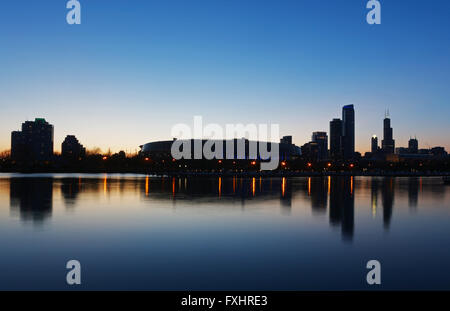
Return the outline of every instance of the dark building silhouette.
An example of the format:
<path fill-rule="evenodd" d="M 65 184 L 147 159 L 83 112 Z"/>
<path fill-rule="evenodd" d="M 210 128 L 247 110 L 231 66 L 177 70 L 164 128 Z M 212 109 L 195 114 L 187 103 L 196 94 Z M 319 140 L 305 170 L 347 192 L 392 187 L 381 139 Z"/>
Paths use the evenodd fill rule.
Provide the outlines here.
<path fill-rule="evenodd" d="M 395 149 L 395 153 L 399 155 L 410 154 L 409 149 L 409 148 L 402 147 L 398 147 Z"/>
<path fill-rule="evenodd" d="M 371 140 L 371 150 L 372 154 L 375 154 L 378 150 L 378 139 L 376 135 L 373 135 L 373 136 Z"/>
<path fill-rule="evenodd" d="M 334 159 L 340 158 L 341 154 L 341 150 L 342 130 L 343 132 L 342 125 L 342 120 L 336 118 L 331 121 L 330 122 L 330 157 Z"/>
<path fill-rule="evenodd" d="M 280 139 L 280 143 L 283 144 L 287 144 L 292 145 L 292 136 L 284 136 Z"/>
<path fill-rule="evenodd" d="M 308 142 L 301 147 L 301 154 L 304 159 L 311 161 L 317 161 L 319 158 L 319 144 L 316 142 Z"/>
<path fill-rule="evenodd" d="M 261 143 L 267 144 L 268 150 L 272 150 L 272 145 L 278 145 L 279 149 L 279 160 L 289 160 L 293 158 L 301 156 L 301 148 L 292 143 L 292 136 L 285 136 L 280 141 L 280 143 L 264 142 L 258 141 L 251 141 L 247 139 L 215 140 L 215 144 L 221 144 L 223 147 L 222 159 L 229 159 L 227 149 L 229 146 L 233 151 L 231 159 L 257 159 L 260 154 L 259 150 L 260 150 Z M 156 159 L 172 158 L 171 149 L 172 145 L 176 140 L 176 139 L 169 141 L 161 141 L 151 142 L 140 146 L 141 150 L 139 154 Z M 207 140 L 187 139 L 189 140 L 181 140 L 190 145 L 191 153 L 190 159 L 195 159 L 195 145 L 198 143 L 201 147 L 202 151 Z M 244 152 L 242 155 L 238 154 L 238 150 L 240 150 L 240 146 L 243 146 Z M 256 154 L 252 154 L 251 149 L 252 151 L 251 145 L 257 146 L 255 147 Z"/>
<path fill-rule="evenodd" d="M 318 145 L 318 159 L 320 160 L 324 160 L 328 158 L 328 137 L 326 132 L 313 132 L 312 137 L 312 142 L 317 143 Z"/>
<path fill-rule="evenodd" d="M 22 130 L 12 132 L 11 137 L 11 158 L 16 161 L 35 161 L 42 162 L 51 160 L 53 156 L 54 138 L 54 131 L 53 126 L 41 118 L 36 118 L 35 121 L 27 121 L 22 124 Z"/>
<path fill-rule="evenodd" d="M 419 149 L 418 146 L 418 142 L 417 138 L 410 138 L 409 142 L 408 143 L 408 149 L 409 153 L 413 154 L 417 154 Z"/>
<path fill-rule="evenodd" d="M 445 149 L 444 147 L 438 147 L 440 146 L 431 148 L 430 152 L 433 156 L 438 157 L 446 157 L 448 154 Z"/>
<path fill-rule="evenodd" d="M 354 157 L 355 149 L 355 113 L 353 105 L 345 105 L 342 110 L 342 122 L 343 128 L 341 145 L 342 143 L 342 154 L 345 159 L 350 159 Z"/>
<path fill-rule="evenodd" d="M 72 135 L 68 135 L 63 142 L 61 147 L 62 153 L 61 152 L 62 157 L 66 158 L 67 159 L 79 159 L 85 156 L 86 151 L 82 144 L 81 145 L 76 137 Z"/>
<path fill-rule="evenodd" d="M 389 154 L 393 154 L 395 150 L 395 141 L 393 138 L 393 130 L 391 126 L 391 121 L 388 113 L 386 113 L 386 116 L 383 123 L 383 132 L 382 149 L 384 153 Z"/>

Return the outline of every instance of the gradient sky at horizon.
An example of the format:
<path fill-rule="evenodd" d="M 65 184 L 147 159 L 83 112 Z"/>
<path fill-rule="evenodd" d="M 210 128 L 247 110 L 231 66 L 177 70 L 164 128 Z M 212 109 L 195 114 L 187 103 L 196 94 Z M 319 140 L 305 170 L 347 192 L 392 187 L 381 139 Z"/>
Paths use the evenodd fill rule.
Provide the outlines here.
<path fill-rule="evenodd" d="M 87 148 L 135 151 L 140 144 L 155 140 L 171 139 L 171 127 L 178 122 L 192 125 L 194 115 L 202 115 L 204 123 L 280 123 L 281 135 L 293 135 L 293 142 L 300 146 L 310 140 L 312 131 L 329 131 L 329 120 L 341 116 L 342 105 L 354 104 L 356 112 L 356 149 L 361 152 L 369 151 L 371 135 L 382 136 L 382 121 L 386 108 L 390 111 L 397 146 L 406 146 L 410 136 L 418 136 L 420 149 L 441 145 L 450 151 L 450 86 L 450 1 L 382 0 L 382 25 L 369 25 L 365 22 L 367 0 L 295 0 L 258 1 L 254 0 L 170 0 L 164 1 L 82 0 L 82 25 L 67 25 L 65 0 L 27 1 L 2 1 L 0 13 L 0 151 L 10 148 L 10 132 L 19 129 L 24 120 L 43 117 L 55 126 L 55 150 L 60 150 L 60 144 L 66 135 L 74 133 Z"/>

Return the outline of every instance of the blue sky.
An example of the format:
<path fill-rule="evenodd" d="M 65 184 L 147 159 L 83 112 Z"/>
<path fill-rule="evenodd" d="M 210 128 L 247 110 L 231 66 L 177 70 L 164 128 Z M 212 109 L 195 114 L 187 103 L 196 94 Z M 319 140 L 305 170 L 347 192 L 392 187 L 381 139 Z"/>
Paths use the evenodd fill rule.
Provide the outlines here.
<path fill-rule="evenodd" d="M 9 148 L 11 131 L 18 129 L 24 120 L 44 117 L 55 126 L 55 149 L 59 149 L 66 134 L 75 134 L 87 148 L 97 146 L 103 149 L 135 151 L 139 145 L 152 140 L 171 139 L 171 127 L 177 123 L 192 124 L 194 115 L 202 115 L 205 123 L 280 123 L 282 135 L 293 135 L 294 142 L 299 145 L 309 141 L 313 131 L 328 131 L 330 119 L 341 116 L 341 106 L 351 103 L 356 107 L 356 149 L 362 152 L 368 151 L 372 134 L 382 135 L 382 121 L 385 109 L 389 108 L 397 146 L 405 146 L 410 135 L 417 135 L 420 147 L 442 145 L 450 150 L 450 87 L 450 1 L 382 0 L 382 25 L 367 25 L 365 17 L 367 13 L 366 0 L 279 0 L 275 1 L 239 0 L 146 0 L 80 0 L 82 7 L 82 25 L 67 25 L 65 0 L 25 1 L 2 1 L 0 13 L 0 150 Z"/>

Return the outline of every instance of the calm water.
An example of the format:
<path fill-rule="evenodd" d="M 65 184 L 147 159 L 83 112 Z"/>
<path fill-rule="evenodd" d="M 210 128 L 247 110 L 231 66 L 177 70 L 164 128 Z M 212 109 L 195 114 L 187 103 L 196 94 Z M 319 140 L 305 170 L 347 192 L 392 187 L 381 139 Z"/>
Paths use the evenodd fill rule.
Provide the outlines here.
<path fill-rule="evenodd" d="M 73 289 L 66 284 L 66 262 L 71 259 L 80 260 L 82 268 L 82 289 L 234 290 L 249 289 L 293 290 L 323 290 L 372 289 L 366 284 L 367 260 L 378 259 L 382 266 L 382 289 L 450 289 L 450 186 L 445 186 L 440 178 L 380 178 L 352 177 L 271 179 L 233 178 L 187 179 L 159 178 L 134 175 L 0 175 L 0 289 Z"/>

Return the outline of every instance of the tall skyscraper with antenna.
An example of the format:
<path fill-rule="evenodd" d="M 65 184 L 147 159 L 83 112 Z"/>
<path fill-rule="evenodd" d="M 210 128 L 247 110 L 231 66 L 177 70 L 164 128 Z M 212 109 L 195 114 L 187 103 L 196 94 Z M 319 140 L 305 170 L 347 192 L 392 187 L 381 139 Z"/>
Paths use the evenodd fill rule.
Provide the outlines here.
<path fill-rule="evenodd" d="M 387 154 L 393 154 L 395 150 L 395 141 L 393 138 L 393 130 L 391 126 L 391 121 L 388 109 L 385 113 L 385 117 L 383 123 L 383 134 L 382 147 L 382 151 Z"/>

